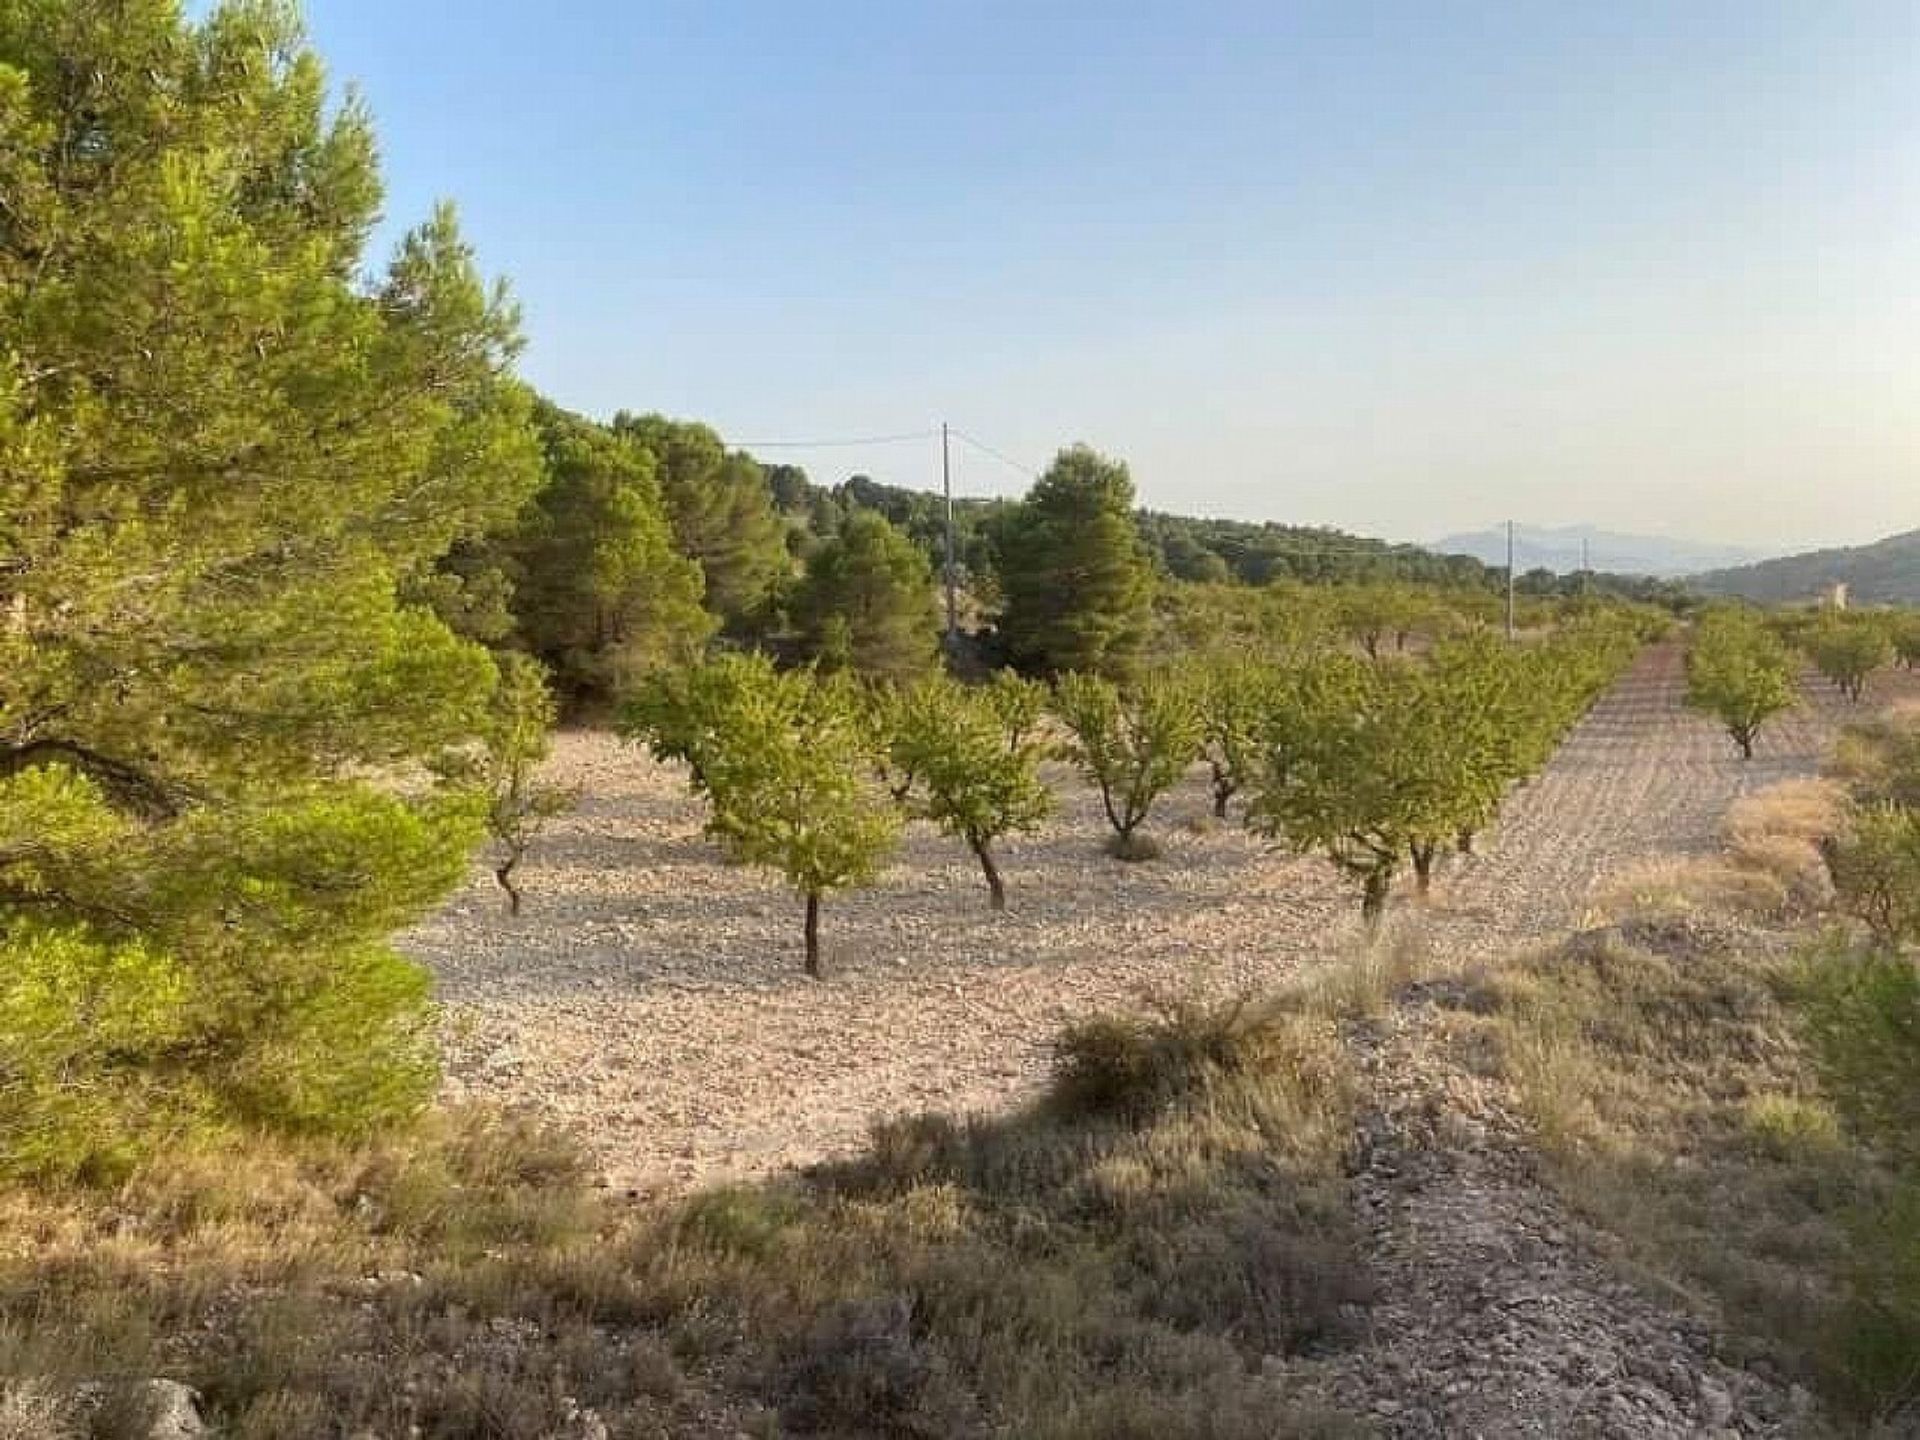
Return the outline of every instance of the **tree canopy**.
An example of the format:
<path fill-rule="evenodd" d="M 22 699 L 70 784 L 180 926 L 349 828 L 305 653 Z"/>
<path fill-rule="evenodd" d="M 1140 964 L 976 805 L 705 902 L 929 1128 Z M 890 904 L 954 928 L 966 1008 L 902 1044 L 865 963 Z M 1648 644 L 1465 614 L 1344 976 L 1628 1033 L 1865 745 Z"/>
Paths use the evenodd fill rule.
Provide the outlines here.
<path fill-rule="evenodd" d="M 1700 620 L 1686 656 L 1687 704 L 1721 722 L 1745 759 L 1751 759 L 1759 732 L 1768 720 L 1798 703 L 1793 663 L 1788 651 L 1759 621 L 1739 611 L 1714 611 Z"/>
<path fill-rule="evenodd" d="M 1153 573 L 1133 515 L 1133 485 L 1125 465 L 1082 445 L 1063 450 L 1022 503 L 996 517 L 995 543 L 1005 608 L 1001 625 L 1014 658 L 1022 665 L 1048 673 L 1071 671 L 1123 675 L 1135 667 L 1150 629 Z"/>
<path fill-rule="evenodd" d="M 701 565 L 707 606 L 728 627 L 736 631 L 752 622 L 774 599 L 792 573 L 784 522 L 775 508 L 765 472 L 749 455 L 728 450 L 718 435 L 706 425 L 669 419 L 656 414 L 634 415 L 624 411 L 613 418 L 613 431 L 639 445 L 652 456 L 680 550 Z"/>
<path fill-rule="evenodd" d="M 651 668 L 689 661 L 715 628 L 704 608 L 701 566 L 677 549 L 651 452 L 629 436 L 542 403 L 537 414 L 546 465 L 545 482 L 511 539 L 514 608 L 525 644 L 552 669 L 560 686 L 570 697 L 605 700 L 624 692 Z"/>
<path fill-rule="evenodd" d="M 872 679 L 901 682 L 923 675 L 937 662 L 939 627 L 932 574 L 922 553 L 880 513 L 859 509 L 811 557 L 791 608 L 810 652 L 828 670 L 849 669 Z"/>
<path fill-rule="evenodd" d="M 405 237 L 384 275 L 358 283 L 380 202 L 372 129 L 358 106 L 330 107 L 322 68 L 284 8 L 232 3 L 190 23 L 170 4 L 0 6 L 0 641 L 0 1029 L 27 1009 L 58 1034 L 105 1007 L 125 1020 L 92 1096 L 94 1130 L 65 1160 L 82 1165 L 116 1152 L 144 1113 L 248 1115 L 294 1124 L 353 1126 L 413 1104 L 426 1093 L 425 978 L 386 949 L 383 936 L 434 902 L 461 874 L 480 819 L 471 803 L 435 793 L 407 798 L 356 779 L 369 768 L 422 758 L 480 728 L 496 675 L 489 655 L 404 595 L 454 543 L 498 529 L 518 511 L 539 477 L 527 396 L 509 372 L 518 341 L 515 307 L 482 281 L 447 209 Z M 32 1125 L 32 1086 L 9 1092 L 0 1126 Z"/>

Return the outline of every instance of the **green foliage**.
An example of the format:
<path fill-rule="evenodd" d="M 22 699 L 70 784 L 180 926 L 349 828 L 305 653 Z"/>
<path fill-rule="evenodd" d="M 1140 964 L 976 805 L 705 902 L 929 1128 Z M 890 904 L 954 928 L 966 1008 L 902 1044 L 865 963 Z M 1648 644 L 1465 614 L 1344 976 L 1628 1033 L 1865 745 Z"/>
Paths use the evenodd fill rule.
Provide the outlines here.
<path fill-rule="evenodd" d="M 1338 624 L 1347 637 L 1361 645 L 1370 659 L 1379 659 L 1390 640 L 1395 651 L 1404 651 L 1414 634 L 1427 634 L 1441 624 L 1443 612 L 1430 594 L 1406 585 L 1378 583 L 1338 588 L 1332 597 Z"/>
<path fill-rule="evenodd" d="M 1035 737 L 1046 717 L 1052 693 L 1044 683 L 1024 677 L 1011 670 L 999 670 L 991 678 L 979 694 L 998 722 L 1009 750 L 1021 750 Z"/>
<path fill-rule="evenodd" d="M 1846 834 L 1829 846 L 1828 860 L 1841 907 L 1866 923 L 1876 940 L 1887 947 L 1920 941 L 1920 811 L 1893 804 L 1870 805 L 1855 814 Z"/>
<path fill-rule="evenodd" d="M 699 563 L 704 580 L 706 605 L 735 634 L 759 621 L 789 578 L 791 566 L 785 540 L 786 526 L 775 509 L 764 472 L 747 454 L 727 451 L 719 436 L 702 424 L 673 421 L 658 415 L 636 416 L 623 412 L 614 417 L 613 431 L 637 444 L 652 456 L 680 550 Z"/>
<path fill-rule="evenodd" d="M 1370 922 L 1380 918 L 1394 875 L 1424 837 L 1453 834 L 1468 811 L 1448 734 L 1451 715 L 1436 708 L 1430 679 L 1416 666 L 1375 666 L 1337 656 L 1316 662 L 1310 675 L 1297 679 L 1285 727 L 1275 726 L 1282 748 L 1273 758 L 1246 812 L 1249 827 L 1304 852 L 1320 851 L 1363 882 L 1363 913 Z"/>
<path fill-rule="evenodd" d="M 1229 650 L 1249 658 L 1287 660 L 1327 647 L 1336 633 L 1331 589 L 1277 581 L 1261 588 L 1229 585 L 1174 585 L 1161 587 L 1157 599 L 1161 622 L 1161 647 L 1176 656 Z"/>
<path fill-rule="evenodd" d="M 901 815 L 874 778 L 879 756 L 867 733 L 869 717 L 849 687 L 804 671 L 779 672 L 764 657 L 729 655 L 676 674 L 655 677 L 622 716 L 625 733 L 650 745 L 658 757 L 688 761 L 696 788 L 711 801 L 708 831 L 735 859 L 776 869 L 806 901 L 805 933 L 807 973 L 819 975 L 818 913 L 824 896 L 872 880 L 897 843 Z"/>
<path fill-rule="evenodd" d="M 1100 791 L 1104 810 L 1115 832 L 1114 854 L 1121 859 L 1149 858 L 1149 853 L 1135 832 L 1147 817 L 1155 799 L 1177 782 L 1198 756 L 1203 736 L 1198 708 L 1190 690 L 1158 674 L 1124 690 L 1098 676 L 1070 672 L 1059 677 L 1055 689 L 1055 712 L 1072 735 L 1066 755 Z"/>
<path fill-rule="evenodd" d="M 1845 1278 L 1850 1303 L 1830 1342 L 1834 1362 L 1861 1408 L 1882 1411 L 1915 1401 L 1915 1376 L 1920 1374 L 1920 974 L 1910 960 L 1882 950 L 1856 954 L 1832 950 L 1815 956 L 1807 968 L 1802 1010 L 1824 1087 L 1853 1132 L 1895 1168 L 1894 1184 L 1854 1219 L 1857 1264 Z"/>
<path fill-rule="evenodd" d="M 1830 949 L 1815 955 L 1807 965 L 1802 1007 L 1827 1089 L 1845 1119 L 1872 1143 L 1900 1157 L 1901 1163 L 1920 1177 L 1920 972 L 1907 960 L 1883 949 L 1854 954 Z"/>
<path fill-rule="evenodd" d="M 1495 572 L 1468 555 L 1441 555 L 1420 546 L 1390 543 L 1326 528 L 1182 516 L 1142 510 L 1137 518 L 1144 539 L 1160 564 L 1179 580 L 1208 584 L 1229 578 L 1245 586 L 1260 587 L 1279 581 L 1322 586 L 1380 581 L 1416 583 L 1436 587 L 1485 589 L 1494 582 Z"/>
<path fill-rule="evenodd" d="M 1870 674 L 1893 661 L 1896 651 L 1886 623 L 1879 616 L 1829 613 L 1807 632 L 1802 643 L 1815 668 L 1853 701 L 1859 702 Z"/>
<path fill-rule="evenodd" d="M 1714 611 L 1701 618 L 1687 653 L 1687 704 L 1722 723 L 1744 758 L 1751 758 L 1758 733 L 1767 720 L 1793 706 L 1798 701 L 1792 658 L 1782 644 L 1757 621 L 1740 611 Z"/>
<path fill-rule="evenodd" d="M 164 1058 L 191 1038 L 186 1008 L 192 980 L 171 957 L 140 939 L 109 941 L 78 927 L 19 922 L 9 931 L 6 966 L 0 969 L 0 1052 L 7 1056 L 5 1084 L 0 1084 L 0 1174 L 7 1178 L 84 1176 L 103 1179 L 127 1165 L 143 1144 L 189 1123 L 195 1104 L 180 1088 L 163 1085 L 158 1078 Z"/>
<path fill-rule="evenodd" d="M 547 480 L 508 543 L 518 581 L 513 605 L 525 644 L 550 667 L 560 690 L 570 698 L 603 701 L 624 692 L 651 670 L 693 659 L 715 626 L 702 607 L 703 582 L 699 565 L 678 551 L 651 453 L 634 438 L 543 404 L 537 417 L 546 456 Z"/>
<path fill-rule="evenodd" d="M 922 553 L 879 513 L 861 510 L 850 515 L 837 533 L 812 554 L 793 604 L 794 615 L 811 652 L 825 670 L 849 669 L 871 679 L 899 683 L 924 675 L 937 662 L 939 629 L 932 574 Z"/>
<path fill-rule="evenodd" d="M 16 1023 L 72 1038 L 99 1012 L 127 1017 L 116 1044 L 88 1040 L 57 1061 L 57 1093 L 27 1078 L 5 1095 L 10 1134 L 36 1136 L 8 1162 L 50 1173 L 86 1173 L 167 1132 L 166 1115 L 356 1129 L 410 1108 L 429 1091 L 425 979 L 381 944 L 457 882 L 478 830 L 471 804 L 386 794 L 347 777 L 424 758 L 478 730 L 495 676 L 486 651 L 453 633 L 425 602 L 458 611 L 461 575 L 436 576 L 438 559 L 510 522 L 539 479 L 527 394 L 509 372 L 518 343 L 515 307 L 481 280 L 448 210 L 403 238 L 385 274 L 358 285 L 380 201 L 371 129 L 358 105 L 330 106 L 323 73 L 286 7 L 233 3 L 190 23 L 172 6 L 0 6 L 0 647 L 0 962 Z M 463 599 L 470 615 L 497 603 L 473 591 Z"/>
<path fill-rule="evenodd" d="M 727 728 L 752 695 L 797 705 L 801 694 L 795 687 L 783 685 L 772 661 L 760 652 L 725 652 L 685 668 L 651 672 L 618 713 L 617 728 L 626 739 L 646 745 L 660 761 L 687 763 L 694 791 L 711 796 L 707 771 L 730 738 Z"/>
<path fill-rule="evenodd" d="M 1902 610 L 1891 614 L 1887 621 L 1889 635 L 1896 655 L 1901 665 L 1908 669 L 1920 668 L 1920 611 Z"/>
<path fill-rule="evenodd" d="M 1366 663 L 1345 655 L 1322 655 L 1280 672 L 1269 688 L 1258 736 L 1260 756 L 1248 826 L 1305 852 L 1320 851 L 1362 884 L 1364 917 L 1380 919 L 1396 873 L 1410 860 L 1425 894 L 1437 856 L 1450 843 L 1464 848 L 1493 815 L 1508 785 L 1544 764 L 1558 741 L 1638 649 L 1632 627 L 1598 619 L 1530 646 L 1513 647 L 1482 633 L 1441 644 L 1426 662 Z"/>
<path fill-rule="evenodd" d="M 1194 699 L 1202 732 L 1201 754 L 1210 768 L 1216 818 L 1226 818 L 1231 800 L 1253 783 L 1261 772 L 1262 743 L 1277 681 L 1273 668 L 1222 651 L 1195 657 L 1176 672 L 1177 682 L 1188 687 Z"/>
<path fill-rule="evenodd" d="M 495 846 L 494 875 L 507 896 L 510 914 L 520 914 L 523 895 L 511 877 L 532 843 L 549 820 L 572 806 L 578 796 L 574 791 L 539 781 L 538 768 L 549 752 L 555 709 L 541 665 L 528 657 L 511 653 L 500 658 L 501 677 L 480 742 L 436 757 L 433 769 L 450 783 L 474 790 L 484 800 L 486 829 Z"/>
<path fill-rule="evenodd" d="M 1016 689 L 985 690 L 973 690 L 944 677 L 923 681 L 896 696 L 889 706 L 890 760 L 895 772 L 911 779 L 913 810 L 966 844 L 981 864 L 994 910 L 1005 909 L 1004 885 L 991 847 L 1009 833 L 1032 831 L 1052 809 L 1053 797 L 1036 773 L 1041 749 L 1027 737 L 1033 725 L 1022 725 L 1014 701 L 1026 698 Z"/>
<path fill-rule="evenodd" d="M 1126 467 L 1082 445 L 1062 451 L 1022 504 L 998 516 L 995 534 L 999 573 L 1005 604 L 1001 625 L 1012 656 L 1023 666 L 1049 673 L 1078 671 L 1121 677 L 1133 669 L 1148 635 L 1154 578 L 1132 514 L 1134 490 Z"/>

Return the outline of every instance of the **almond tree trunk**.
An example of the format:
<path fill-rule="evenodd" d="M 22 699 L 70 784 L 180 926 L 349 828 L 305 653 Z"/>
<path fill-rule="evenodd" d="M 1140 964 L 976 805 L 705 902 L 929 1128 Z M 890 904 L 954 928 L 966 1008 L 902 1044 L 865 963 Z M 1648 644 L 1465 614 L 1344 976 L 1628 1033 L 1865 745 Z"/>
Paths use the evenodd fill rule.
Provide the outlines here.
<path fill-rule="evenodd" d="M 811 977 L 817 979 L 821 977 L 819 934 L 820 896 L 817 892 L 811 892 L 806 897 L 804 930 L 805 938 L 805 971 Z"/>
<path fill-rule="evenodd" d="M 989 888 L 990 908 L 995 911 L 1004 911 L 1006 907 L 1006 896 L 1002 878 L 987 840 L 969 838 L 969 844 L 980 863 Z"/>

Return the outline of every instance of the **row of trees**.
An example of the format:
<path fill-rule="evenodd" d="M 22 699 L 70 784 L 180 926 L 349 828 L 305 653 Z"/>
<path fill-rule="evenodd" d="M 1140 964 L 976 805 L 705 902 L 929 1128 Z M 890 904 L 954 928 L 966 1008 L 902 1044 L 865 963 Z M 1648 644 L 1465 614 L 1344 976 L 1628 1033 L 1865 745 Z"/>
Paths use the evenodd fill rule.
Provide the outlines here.
<path fill-rule="evenodd" d="M 1789 611 L 1766 615 L 1749 609 L 1729 607 L 1709 611 L 1698 619 L 1687 656 L 1688 703 L 1722 724 L 1744 758 L 1751 759 L 1758 736 L 1769 720 L 1799 703 L 1799 668 L 1804 660 L 1852 702 L 1860 702 L 1872 674 L 1897 660 L 1911 667 L 1920 661 L 1920 614 L 1907 611 Z"/>
<path fill-rule="evenodd" d="M 1157 800 L 1204 761 L 1217 816 L 1243 800 L 1249 827 L 1304 853 L 1322 853 L 1360 883 L 1363 917 L 1376 923 L 1397 875 L 1410 866 L 1424 895 L 1444 849 L 1469 849 L 1512 783 L 1532 772 L 1640 644 L 1634 623 L 1617 618 L 1569 628 L 1536 644 L 1514 648 L 1482 635 L 1447 642 L 1424 659 L 1377 662 L 1330 650 L 1275 664 L 1218 652 L 1124 682 L 1073 670 L 1049 687 L 1006 671 L 979 687 L 932 675 L 902 686 L 871 686 L 816 667 L 781 670 L 762 654 L 731 654 L 649 678 L 622 712 L 622 731 L 661 758 L 686 763 L 692 787 L 709 805 L 708 833 L 736 860 L 777 869 L 804 899 L 806 969 L 819 974 L 821 901 L 836 891 L 870 882 L 886 861 L 907 818 L 926 820 L 965 845 L 980 865 L 994 909 L 1007 903 L 997 844 L 1038 825 L 1054 805 L 1038 767 L 1050 755 L 1071 762 L 1100 795 L 1115 858 L 1144 861 L 1158 853 L 1144 829 Z"/>

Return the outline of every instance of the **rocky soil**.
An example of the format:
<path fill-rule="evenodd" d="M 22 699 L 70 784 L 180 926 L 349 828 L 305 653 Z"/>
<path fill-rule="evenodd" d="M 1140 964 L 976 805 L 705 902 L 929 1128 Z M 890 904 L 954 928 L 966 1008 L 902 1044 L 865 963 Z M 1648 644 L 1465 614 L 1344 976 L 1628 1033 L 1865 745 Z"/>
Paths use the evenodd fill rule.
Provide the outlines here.
<path fill-rule="evenodd" d="M 1234 991 L 1268 984 L 1347 957 L 1359 942 L 1356 897 L 1323 861 L 1285 855 L 1233 826 L 1214 823 L 1200 774 L 1161 804 L 1151 822 L 1167 853 L 1159 862 L 1126 866 L 1099 853 L 1105 829 L 1096 797 L 1063 768 L 1052 775 L 1063 803 L 1044 831 L 1005 847 L 1011 910 L 991 914 L 977 868 L 960 846 L 917 826 L 883 884 L 827 904 L 828 979 L 810 983 L 800 970 L 800 905 L 770 874 L 728 865 L 701 835 L 702 814 L 678 773 L 601 733 L 568 733 L 557 740 L 552 777 L 582 788 L 582 803 L 540 841 L 524 871 L 527 911 L 513 921 L 484 873 L 406 943 L 436 971 L 449 1015 L 447 1050 L 453 1091 L 535 1105 L 575 1128 L 603 1160 L 611 1184 L 648 1192 L 762 1174 L 851 1149 L 876 1115 L 931 1108 L 977 1109 L 1014 1101 L 1043 1081 L 1050 1041 L 1066 1019 L 1137 1002 L 1144 990 Z M 1835 703 L 1822 698 L 1765 735 L 1758 760 L 1742 766 L 1723 737 L 1680 707 L 1678 654 L 1656 649 L 1585 720 L 1544 773 L 1516 791 L 1477 855 L 1450 861 L 1412 925 L 1439 953 L 1487 956 L 1579 924 L 1597 883 L 1629 861 L 1710 849 L 1720 816 L 1735 796 L 1814 767 L 1829 737 Z"/>
<path fill-rule="evenodd" d="M 1520 1119 L 1507 1107 L 1504 1089 L 1441 1058 L 1448 1047 L 1431 1033 L 1448 1008 L 1473 1004 L 1471 988 L 1443 980 L 1421 986 L 1359 1046 L 1368 1105 L 1355 1146 L 1355 1194 L 1379 1297 L 1370 1310 L 1368 1341 L 1325 1362 L 1304 1362 L 1296 1383 L 1343 1412 L 1367 1417 L 1383 1435 L 1419 1440 L 1449 1437 L 1581 1437 L 1585 1440 L 1665 1440 L 1824 1435 L 1812 1396 L 1759 1358 L 1750 1368 L 1723 1361 L 1712 1326 L 1630 1284 L 1603 1258 L 1595 1238 L 1538 1180 Z"/>
<path fill-rule="evenodd" d="M 1007 847 L 1012 911 L 995 917 L 966 855 L 933 833 L 914 833 L 884 884 L 829 906 L 830 974 L 811 983 L 798 970 L 799 906 L 769 878 L 724 864 L 706 842 L 681 778 L 598 734 L 569 734 L 557 746 L 552 771 L 586 793 L 528 866 L 529 911 L 512 922 L 481 878 L 409 942 L 435 970 L 453 1017 L 447 1040 L 452 1090 L 537 1106 L 573 1124 L 604 1161 L 611 1183 L 650 1193 L 770 1172 L 852 1149 L 879 1113 L 1000 1106 L 1029 1095 L 1044 1078 L 1049 1041 L 1064 1019 L 1136 1001 L 1143 990 L 1239 991 L 1342 962 L 1358 944 L 1355 899 L 1323 863 L 1281 854 L 1211 818 L 1198 776 L 1156 816 L 1166 858 L 1134 867 L 1104 859 L 1097 802 L 1063 770 L 1061 814 L 1039 835 Z M 1365 1344 L 1328 1359 L 1298 1362 L 1288 1383 L 1395 1437 L 1735 1437 L 1821 1434 L 1810 1397 L 1772 1372 L 1723 1364 L 1704 1322 L 1626 1282 L 1536 1175 L 1523 1128 L 1497 1086 L 1459 1068 L 1431 1032 L 1453 982 L 1434 981 L 1378 1023 L 1357 1047 L 1368 1096 L 1354 1151 L 1354 1191 L 1379 1289 Z M 1515 792 L 1476 855 L 1449 861 L 1430 904 L 1406 907 L 1412 931 L 1435 959 L 1489 961 L 1587 924 L 1597 890 L 1624 865 L 1711 852 L 1727 805 L 1742 794 L 1816 769 L 1849 706 L 1817 683 L 1744 765 L 1718 730 L 1683 710 L 1679 653 L 1666 646 L 1649 652 L 1579 726 L 1543 774 Z M 1882 688 L 1913 693 L 1912 676 Z"/>

